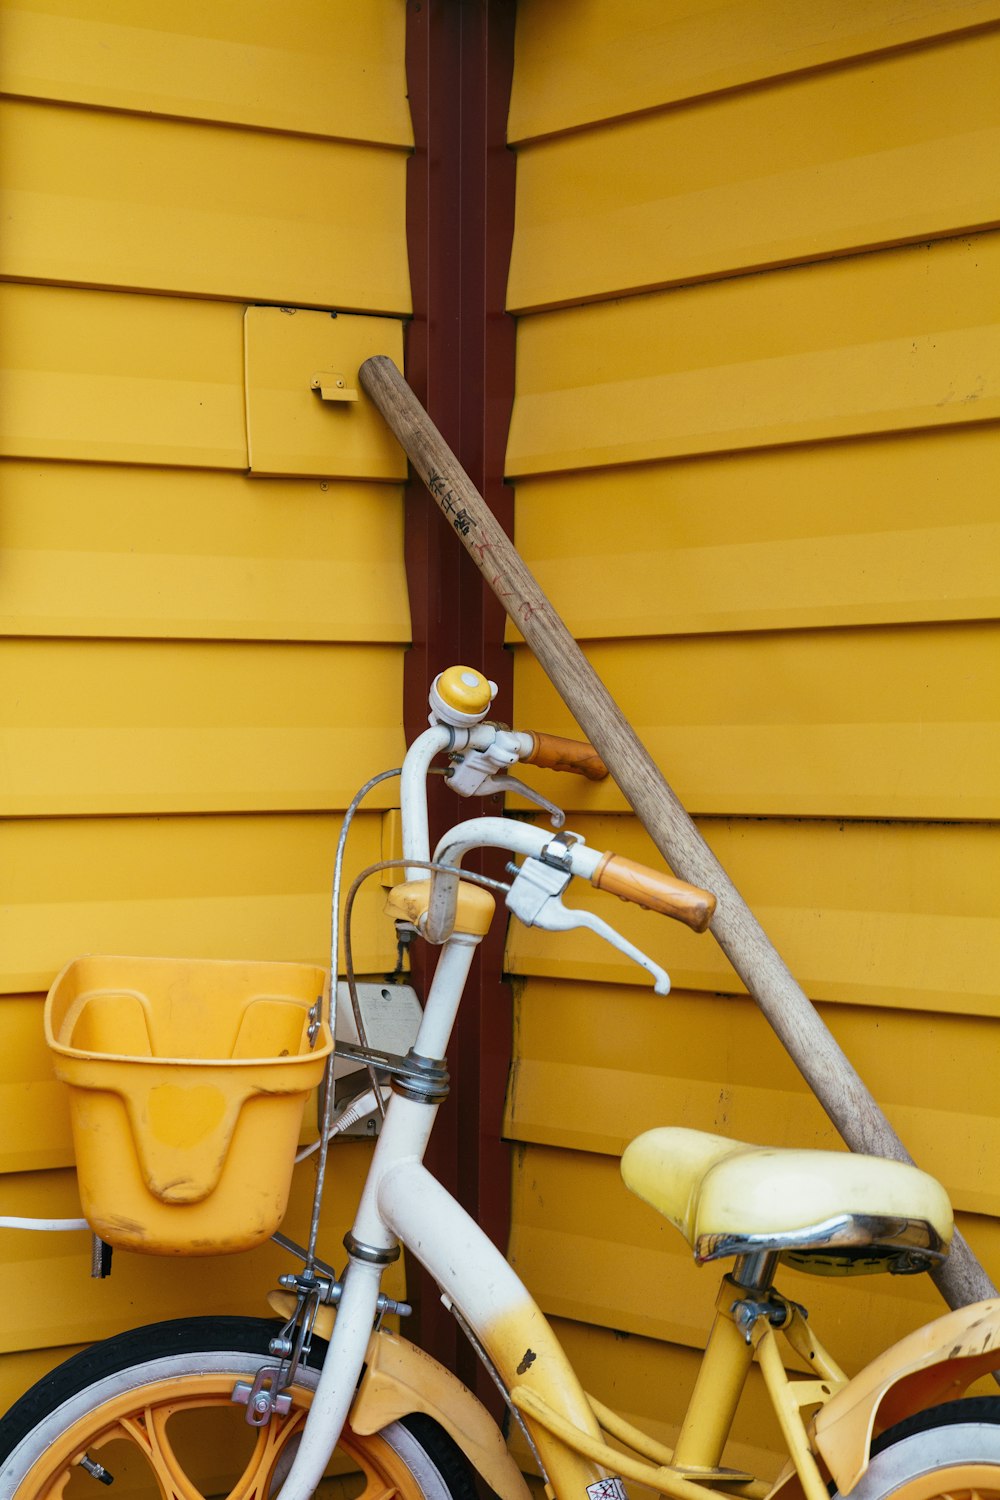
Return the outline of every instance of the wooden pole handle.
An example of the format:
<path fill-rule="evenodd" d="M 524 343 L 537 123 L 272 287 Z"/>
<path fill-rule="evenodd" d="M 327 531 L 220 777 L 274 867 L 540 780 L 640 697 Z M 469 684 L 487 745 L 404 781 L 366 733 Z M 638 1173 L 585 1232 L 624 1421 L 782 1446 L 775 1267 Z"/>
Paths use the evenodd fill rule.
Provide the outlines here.
<path fill-rule="evenodd" d="M 846 1143 L 854 1151 L 906 1161 L 913 1161 L 856 1071 L 780 957 L 770 940 L 469 478 L 390 358 L 376 355 L 360 366 L 360 385 L 377 406 L 434 499 L 596 750 L 668 865 L 687 883 L 715 893 L 718 905 L 710 926 L 713 935 Z M 966 1242 L 957 1233 L 948 1260 L 933 1276 L 949 1306 L 960 1307 L 998 1294 Z"/>

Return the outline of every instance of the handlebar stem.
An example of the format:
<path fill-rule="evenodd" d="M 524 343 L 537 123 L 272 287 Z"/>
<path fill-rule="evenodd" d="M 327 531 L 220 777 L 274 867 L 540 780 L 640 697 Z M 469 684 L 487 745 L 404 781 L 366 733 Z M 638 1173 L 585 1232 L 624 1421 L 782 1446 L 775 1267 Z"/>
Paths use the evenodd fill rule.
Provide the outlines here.
<path fill-rule="evenodd" d="M 469 731 L 453 729 L 446 726 L 434 726 L 425 731 L 413 741 L 404 759 L 400 783 L 401 815 L 404 859 L 428 861 L 429 855 L 429 826 L 427 806 L 426 780 L 432 760 L 439 753 L 454 748 L 463 748 L 468 743 Z M 404 878 L 411 880 L 423 878 L 424 872 L 421 868 L 407 869 Z"/>
<path fill-rule="evenodd" d="M 429 824 L 427 808 L 426 780 L 432 761 L 438 754 L 470 748 L 487 750 L 501 732 L 516 744 L 519 760 L 531 754 L 535 736 L 520 731 L 500 731 L 497 725 L 481 724 L 468 729 L 455 729 L 442 725 L 430 727 L 414 740 L 404 759 L 400 785 L 403 858 L 421 861 L 429 860 Z M 425 873 L 421 867 L 406 869 L 406 880 L 422 879 Z M 493 840 L 504 847 L 503 841 Z"/>

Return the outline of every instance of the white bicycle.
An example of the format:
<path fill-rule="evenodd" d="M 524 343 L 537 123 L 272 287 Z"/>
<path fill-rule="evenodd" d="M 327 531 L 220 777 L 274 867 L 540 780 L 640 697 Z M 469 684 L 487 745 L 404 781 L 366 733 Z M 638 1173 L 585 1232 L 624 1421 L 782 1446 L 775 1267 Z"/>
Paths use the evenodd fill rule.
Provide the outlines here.
<path fill-rule="evenodd" d="M 527 1500 L 528 1488 L 491 1416 L 453 1375 L 382 1322 L 409 1310 L 380 1291 L 384 1272 L 404 1247 L 424 1265 L 504 1396 L 552 1500 L 623 1500 L 630 1482 L 679 1500 L 729 1495 L 825 1500 L 835 1492 L 868 1500 L 958 1495 L 1000 1500 L 1000 1396 L 954 1399 L 1000 1362 L 1000 1301 L 952 1312 L 888 1351 L 850 1381 L 818 1340 L 803 1309 L 780 1295 L 773 1282 L 781 1261 L 825 1273 L 926 1271 L 944 1259 L 952 1226 L 949 1202 L 937 1182 L 911 1166 L 837 1153 L 767 1150 L 671 1127 L 645 1133 L 622 1158 L 625 1181 L 687 1236 L 699 1260 L 729 1259 L 700 1377 L 672 1453 L 585 1392 L 540 1310 L 501 1254 L 422 1163 L 437 1111 L 447 1094 L 446 1050 L 475 950 L 489 928 L 499 893 L 514 919 L 558 933 L 589 928 L 648 972 L 658 994 L 670 990 L 667 974 L 600 917 L 562 902 L 574 878 L 705 930 L 715 906 L 710 894 L 584 843 L 547 803 L 556 832 L 517 819 L 483 817 L 457 824 L 430 851 L 425 780 L 436 757 L 447 756 L 449 785 L 462 796 L 485 795 L 511 787 L 510 768 L 523 761 L 599 776 L 604 772 L 591 747 L 488 724 L 492 687 L 479 672 L 455 667 L 434 681 L 430 728 L 409 748 L 401 774 L 404 879 L 389 894 L 387 910 L 404 941 L 418 937 L 442 949 L 413 1046 L 404 1057 L 359 1042 L 337 1048 L 368 1068 L 370 1086 L 338 1112 L 328 1063 L 313 1221 L 301 1271 L 287 1274 L 269 1300 L 281 1321 L 208 1316 L 139 1328 L 85 1350 L 38 1383 L 0 1421 L 0 1500 L 75 1500 L 117 1480 L 123 1494 L 171 1500 L 310 1500 L 314 1496 L 474 1500 L 474 1470 L 501 1500 Z M 384 1116 L 339 1275 L 315 1253 L 327 1144 L 339 1128 L 377 1110 Z M 787 1468 L 774 1485 L 723 1465 L 724 1446 L 753 1359 L 758 1360 L 787 1444 Z M 504 885 L 462 871 L 463 856 L 477 846 L 506 848 L 521 859 Z M 788 1374 L 778 1336 L 805 1362 L 808 1375 Z M 339 910 L 339 873 L 349 816 L 338 852 L 334 910 Z M 336 919 L 332 972 L 338 972 Z"/>

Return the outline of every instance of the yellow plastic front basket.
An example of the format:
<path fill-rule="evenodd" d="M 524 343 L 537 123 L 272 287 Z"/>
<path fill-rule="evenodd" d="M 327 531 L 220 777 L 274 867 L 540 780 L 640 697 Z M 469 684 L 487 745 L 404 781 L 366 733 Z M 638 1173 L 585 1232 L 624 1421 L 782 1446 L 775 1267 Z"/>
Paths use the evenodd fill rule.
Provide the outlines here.
<path fill-rule="evenodd" d="M 74 960 L 56 978 L 45 1003 L 45 1029 L 57 1076 L 69 1085 L 71 1120 L 83 1212 L 96 1233 L 109 1244 L 144 1253 L 167 1255 L 212 1255 L 248 1249 L 269 1237 L 283 1220 L 306 1098 L 321 1078 L 333 1042 L 325 1018 L 310 1044 L 310 1013 L 320 1000 L 326 1017 L 327 971 L 314 966 L 280 963 L 88 956 Z"/>

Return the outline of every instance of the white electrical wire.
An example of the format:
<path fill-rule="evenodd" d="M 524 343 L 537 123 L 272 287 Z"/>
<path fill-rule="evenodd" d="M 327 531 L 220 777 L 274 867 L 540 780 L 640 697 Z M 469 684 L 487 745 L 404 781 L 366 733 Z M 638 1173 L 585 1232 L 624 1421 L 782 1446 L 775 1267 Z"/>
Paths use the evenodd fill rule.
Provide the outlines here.
<path fill-rule="evenodd" d="M 348 1105 L 332 1123 L 328 1132 L 329 1139 L 337 1135 L 375 1111 L 377 1104 L 374 1090 L 369 1089 Z M 294 1162 L 299 1163 L 318 1150 L 323 1141 L 317 1140 L 298 1152 Z M 381 1093 L 383 1101 L 387 1102 L 391 1092 L 391 1088 L 383 1087 Z"/>
<path fill-rule="evenodd" d="M 0 1228 L 18 1229 L 40 1231 L 77 1231 L 90 1229 L 89 1223 L 84 1219 L 39 1219 L 15 1216 L 0 1216 Z"/>

